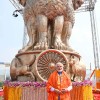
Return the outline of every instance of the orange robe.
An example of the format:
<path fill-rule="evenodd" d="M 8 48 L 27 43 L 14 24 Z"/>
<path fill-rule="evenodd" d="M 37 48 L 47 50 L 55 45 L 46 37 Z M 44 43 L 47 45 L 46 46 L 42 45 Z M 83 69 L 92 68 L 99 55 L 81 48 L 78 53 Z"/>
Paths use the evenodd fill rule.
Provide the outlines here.
<path fill-rule="evenodd" d="M 66 73 L 67 72 L 64 72 L 63 70 L 62 75 L 60 75 L 56 72 L 58 71 L 54 71 L 50 76 L 47 83 L 47 88 L 48 96 L 48 100 L 58 100 L 58 94 L 53 91 L 54 92 L 50 91 L 51 87 L 56 88 L 54 89 L 59 89 L 60 90 L 64 88 L 68 88 L 71 84 L 71 83 L 70 79 Z M 70 92 L 65 92 L 67 93 L 60 94 L 60 100 L 70 100 Z M 61 78 L 60 79 L 60 77 L 61 77 Z"/>

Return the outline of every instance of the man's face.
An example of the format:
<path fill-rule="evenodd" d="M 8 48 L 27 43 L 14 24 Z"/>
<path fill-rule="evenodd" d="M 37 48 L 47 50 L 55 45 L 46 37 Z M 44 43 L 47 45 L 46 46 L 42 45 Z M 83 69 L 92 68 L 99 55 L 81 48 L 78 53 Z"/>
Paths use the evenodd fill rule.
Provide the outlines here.
<path fill-rule="evenodd" d="M 59 64 L 57 66 L 56 64 L 56 69 L 58 72 L 62 72 L 63 70 L 63 66 Z"/>

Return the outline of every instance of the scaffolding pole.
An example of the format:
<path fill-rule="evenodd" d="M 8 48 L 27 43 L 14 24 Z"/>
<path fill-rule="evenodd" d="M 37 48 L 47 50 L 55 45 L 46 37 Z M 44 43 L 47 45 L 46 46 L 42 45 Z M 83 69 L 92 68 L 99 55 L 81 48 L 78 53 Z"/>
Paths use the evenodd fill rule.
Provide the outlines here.
<path fill-rule="evenodd" d="M 93 10 L 91 11 L 90 12 L 90 19 L 91 21 L 90 20 L 91 24 L 92 38 L 93 46 L 94 60 L 94 64 L 96 69 L 100 67 L 99 62 L 99 52 L 98 48 L 99 50 L 98 45 L 97 37 L 96 26 L 94 12 L 94 10 Z"/>

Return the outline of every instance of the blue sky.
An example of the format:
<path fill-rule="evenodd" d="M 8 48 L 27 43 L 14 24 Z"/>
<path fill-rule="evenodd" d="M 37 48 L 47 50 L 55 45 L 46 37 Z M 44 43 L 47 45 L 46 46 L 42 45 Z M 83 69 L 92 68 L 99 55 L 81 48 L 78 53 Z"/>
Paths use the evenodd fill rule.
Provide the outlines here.
<path fill-rule="evenodd" d="M 15 9 L 11 3 L 10 4 L 9 0 L 1 0 L 0 7 L 0 13 L 1 11 L 0 20 L 0 62 L 11 62 L 15 55 L 17 54 L 18 50 L 22 48 L 23 42 L 24 25 L 22 15 L 21 17 L 20 13 L 18 17 L 13 17 L 12 15 L 15 10 Z M 93 58 L 93 54 L 92 37 L 91 32 L 90 17 L 89 12 L 83 12 L 81 13 L 77 13 L 75 16 L 76 21 L 74 26 L 72 35 L 70 39 L 70 43 L 72 47 L 73 48 L 81 55 L 84 62 L 89 67 L 91 63 L 94 68 L 93 62 L 94 64 Z M 95 9 L 97 25 L 98 29 L 98 34 L 100 31 L 100 1 L 98 0 L 98 3 L 97 1 Z M 99 37 L 100 39 L 100 34 Z"/>
<path fill-rule="evenodd" d="M 12 16 L 12 14 L 15 9 L 9 1 L 10 0 L 1 0 L 0 7 L 0 13 L 1 11 L 0 20 L 0 46 L 1 44 L 0 50 L 1 48 L 0 53 L 0 62 L 10 62 L 19 49 L 22 47 L 23 32 L 23 28 L 24 28 L 22 16 L 19 13 L 19 17 L 16 18 Z"/>

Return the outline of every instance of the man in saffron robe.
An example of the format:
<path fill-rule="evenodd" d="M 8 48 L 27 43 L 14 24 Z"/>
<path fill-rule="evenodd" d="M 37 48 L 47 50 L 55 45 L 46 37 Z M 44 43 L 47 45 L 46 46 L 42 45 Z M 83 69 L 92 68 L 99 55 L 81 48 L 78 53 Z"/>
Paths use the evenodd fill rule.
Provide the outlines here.
<path fill-rule="evenodd" d="M 47 88 L 48 96 L 48 100 L 70 100 L 70 91 L 72 88 L 71 80 L 70 79 L 66 72 L 63 70 L 63 64 L 59 62 L 56 64 L 56 71 L 53 72 L 50 76 L 47 83 Z"/>

